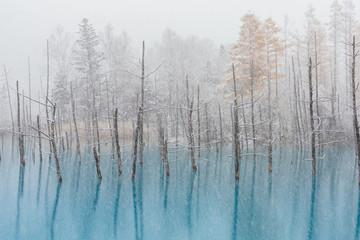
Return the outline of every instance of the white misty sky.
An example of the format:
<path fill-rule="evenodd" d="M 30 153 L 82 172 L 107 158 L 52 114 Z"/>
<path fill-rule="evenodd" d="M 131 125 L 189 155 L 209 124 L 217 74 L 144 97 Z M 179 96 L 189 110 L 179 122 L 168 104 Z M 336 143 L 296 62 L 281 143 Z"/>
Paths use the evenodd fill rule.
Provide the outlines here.
<path fill-rule="evenodd" d="M 237 41 L 241 16 L 250 11 L 264 19 L 270 15 L 282 28 L 285 13 L 290 18 L 290 25 L 300 29 L 303 25 L 304 13 L 308 5 L 312 4 L 319 19 L 324 22 L 328 20 L 329 11 L 332 0 L 319 0 L 315 1 L 305 0 L 248 0 L 165 0 L 104 0 L 100 1 L 92 0 L 1 0 L 0 15 L 0 60 L 1 68 L 5 64 L 10 72 L 13 79 L 25 84 L 27 80 L 27 57 L 30 56 L 32 69 L 32 77 L 34 84 L 39 81 L 40 75 L 45 75 L 46 59 L 45 55 L 46 47 L 46 40 L 50 35 L 57 25 L 61 25 L 68 31 L 76 33 L 78 24 L 83 17 L 87 17 L 97 30 L 103 30 L 107 23 L 111 23 L 118 32 L 123 29 L 129 33 L 133 41 L 134 48 L 137 42 L 140 47 L 142 40 L 150 42 L 160 39 L 162 31 L 168 27 L 174 30 L 183 36 L 196 35 L 202 38 L 209 38 L 217 44 L 228 44 Z M 355 0 L 356 7 L 359 9 L 359 1 Z"/>

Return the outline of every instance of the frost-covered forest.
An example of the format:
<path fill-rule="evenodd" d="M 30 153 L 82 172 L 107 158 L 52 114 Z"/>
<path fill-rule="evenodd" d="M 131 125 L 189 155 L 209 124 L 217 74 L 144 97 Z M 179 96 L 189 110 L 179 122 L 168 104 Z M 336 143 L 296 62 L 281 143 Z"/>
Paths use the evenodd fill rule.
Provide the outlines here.
<path fill-rule="evenodd" d="M 241 17 L 238 39 L 234 39 L 234 44 L 228 46 L 216 45 L 209 39 L 201 39 L 195 36 L 181 36 L 171 29 L 165 29 L 160 40 L 148 45 L 146 41 L 137 43 L 132 41 L 127 32 L 114 29 L 110 23 L 103 29 L 94 29 L 89 19 L 84 18 L 79 22 L 77 33 L 72 34 L 59 25 L 44 43 L 47 54 L 46 79 L 42 78 L 38 89 L 32 88 L 32 83 L 38 81 L 31 73 L 31 62 L 28 58 L 28 84 L 18 86 L 4 65 L 1 77 L 2 115 L 2 134 L 14 133 L 28 139 L 26 147 L 35 149 L 35 135 L 55 140 L 55 145 L 64 150 L 76 144 L 81 162 L 80 145 L 96 146 L 97 153 L 101 155 L 101 145 L 111 142 L 113 155 L 120 150 L 120 142 L 133 142 L 134 154 L 138 143 L 141 164 L 143 160 L 143 149 L 145 142 L 157 142 L 163 148 L 165 143 L 180 149 L 189 148 L 192 164 L 196 170 L 195 152 L 203 148 L 218 147 L 224 143 L 233 142 L 236 153 L 240 159 L 242 153 L 268 157 L 270 172 L 273 145 L 292 143 L 301 148 L 313 148 L 312 159 L 321 158 L 321 149 L 328 144 L 344 144 L 360 142 L 357 119 L 357 94 L 359 78 L 358 43 L 356 36 L 360 34 L 360 27 L 352 1 L 333 1 L 328 22 L 319 22 L 311 5 L 304 14 L 304 27 L 300 31 L 289 28 L 287 16 L 282 24 L 275 23 L 271 18 L 261 19 L 254 13 L 248 13 Z M 257 146 L 267 146 L 267 151 L 257 151 Z M 119 172 L 122 163 L 119 159 Z"/>

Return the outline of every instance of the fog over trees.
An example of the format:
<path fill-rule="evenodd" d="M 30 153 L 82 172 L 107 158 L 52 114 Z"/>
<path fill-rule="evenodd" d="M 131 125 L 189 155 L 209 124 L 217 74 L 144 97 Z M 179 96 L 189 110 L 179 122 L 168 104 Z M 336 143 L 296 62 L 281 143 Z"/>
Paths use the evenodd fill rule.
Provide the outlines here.
<path fill-rule="evenodd" d="M 102 29 L 95 29 L 88 18 L 79 19 L 77 34 L 72 34 L 60 26 L 54 27 L 53 33 L 44 40 L 44 52 L 48 48 L 48 60 L 44 59 L 44 66 L 48 62 L 47 78 L 32 76 L 30 56 L 28 60 L 28 85 L 22 84 L 16 90 L 16 81 L 4 65 L 0 80 L 1 110 L 1 134 L 14 133 L 24 137 L 26 148 L 35 149 L 38 133 L 52 142 L 49 149 L 64 151 L 74 146 L 78 151 L 79 163 L 81 159 L 80 147 L 87 146 L 93 149 L 95 158 L 101 159 L 103 145 L 110 143 L 112 156 L 119 161 L 118 169 L 121 174 L 121 151 L 130 145 L 134 152 L 134 172 L 136 168 L 136 157 L 138 153 L 141 165 L 143 161 L 143 146 L 154 142 L 158 144 L 164 161 L 168 161 L 167 152 L 187 148 L 195 171 L 197 158 L 201 158 L 201 149 L 217 148 L 224 143 L 233 143 L 236 158 L 249 155 L 268 158 L 268 171 L 272 171 L 272 148 L 291 143 L 296 144 L 300 149 L 312 149 L 313 175 L 316 175 L 316 160 L 323 158 L 322 149 L 329 144 L 353 144 L 358 150 L 360 145 L 357 116 L 358 88 L 360 64 L 358 58 L 360 27 L 354 6 L 351 1 L 335 1 L 331 3 L 328 22 L 320 22 L 317 18 L 315 9 L 310 5 L 304 15 L 303 28 L 298 30 L 289 26 L 289 18 L 284 16 L 284 22 L 278 24 L 270 18 L 262 19 L 254 13 L 248 13 L 240 17 L 238 39 L 234 39 L 231 45 L 214 44 L 210 39 L 202 39 L 196 36 L 182 36 L 173 29 L 165 29 L 157 42 L 133 42 L 130 33 L 114 28 L 110 23 Z M 40 122 L 37 128 L 37 114 Z"/>

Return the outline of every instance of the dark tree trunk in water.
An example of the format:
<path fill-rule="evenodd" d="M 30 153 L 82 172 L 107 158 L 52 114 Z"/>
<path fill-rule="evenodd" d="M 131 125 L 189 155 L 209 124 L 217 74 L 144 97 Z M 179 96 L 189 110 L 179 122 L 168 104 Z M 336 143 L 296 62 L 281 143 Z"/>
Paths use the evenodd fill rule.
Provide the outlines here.
<path fill-rule="evenodd" d="M 201 138 L 201 132 L 200 115 L 200 95 L 199 84 L 198 86 L 197 106 L 198 110 L 197 113 L 198 119 L 197 117 L 198 129 L 198 157 L 200 160 Z"/>
<path fill-rule="evenodd" d="M 39 157 L 41 163 L 42 161 L 42 146 L 41 139 L 41 135 L 40 131 L 39 131 L 38 131 L 38 135 L 39 151 Z M 40 129 L 40 124 L 39 115 L 37 115 L 37 126 L 38 130 L 41 130 Z"/>
<path fill-rule="evenodd" d="M 143 153 L 144 143 L 143 136 L 144 122 L 144 112 L 143 114 L 144 106 L 144 78 L 145 78 L 144 74 L 145 69 L 144 62 L 145 44 L 145 43 L 143 40 L 142 57 L 141 63 L 142 67 L 141 86 L 141 109 L 140 113 L 139 132 L 139 147 L 140 163 L 142 166 L 143 162 Z"/>
<path fill-rule="evenodd" d="M 20 100 L 19 85 L 17 80 L 16 84 L 17 90 L 17 108 L 18 106 L 17 113 L 18 117 L 17 118 L 18 131 L 19 137 L 19 147 L 20 157 L 20 161 L 23 166 L 25 166 L 24 148 L 24 138 L 23 133 L 21 129 L 21 118 L 20 111 L 21 113 L 20 106 Z"/>
<path fill-rule="evenodd" d="M 168 144 L 166 139 L 164 142 L 164 158 L 166 170 L 166 174 L 169 178 L 170 174 L 169 166 L 168 157 Z"/>
<path fill-rule="evenodd" d="M 121 154 L 119 142 L 118 125 L 118 110 L 116 107 L 114 117 L 114 128 L 115 140 L 117 156 L 118 166 L 118 173 L 120 174 L 122 173 L 122 169 Z"/>
<path fill-rule="evenodd" d="M 314 120 L 313 101 L 313 96 L 312 77 L 312 62 L 310 57 L 309 59 L 309 68 L 308 72 L 309 76 L 309 95 L 310 115 L 310 120 L 311 140 L 311 145 L 312 165 L 312 176 L 316 177 L 316 159 L 315 152 L 316 154 L 315 143 L 315 139 L 314 124 Z"/>
<path fill-rule="evenodd" d="M 234 145 L 235 149 L 234 154 L 235 152 L 235 179 L 239 180 L 239 164 L 240 152 L 239 133 L 239 126 L 238 113 L 237 94 L 236 88 L 235 73 L 234 64 L 232 64 L 233 77 L 234 91 L 234 122 L 233 120 L 234 125 L 233 129 L 234 129 L 233 135 L 234 141 Z"/>
<path fill-rule="evenodd" d="M 134 137 L 133 154 L 133 164 L 132 179 L 134 179 L 136 174 L 136 169 L 137 151 L 138 140 L 139 132 L 139 127 L 141 119 L 140 115 L 142 110 L 140 106 L 138 110 L 138 111 L 136 127 L 135 126 Z"/>
<path fill-rule="evenodd" d="M 97 153 L 96 148 L 97 147 L 93 146 L 93 152 L 96 164 L 96 166 L 98 177 L 101 181 L 102 179 L 101 171 L 100 169 L 99 158 Z"/>
<path fill-rule="evenodd" d="M 221 111 L 220 104 L 218 105 L 219 111 L 219 126 L 220 130 L 219 128 L 220 134 L 220 147 L 222 147 L 223 141 L 223 135 L 222 120 Z"/>
<path fill-rule="evenodd" d="M 352 103 L 353 113 L 353 123 L 355 132 L 356 142 L 356 146 L 358 161 L 359 184 L 360 187 L 360 185 L 360 138 L 358 121 L 357 116 L 356 94 L 355 77 L 355 67 L 357 54 L 355 51 L 356 44 L 355 40 L 355 36 L 353 36 L 352 51 L 352 64 L 351 69 L 352 77 L 351 75 L 352 85 L 352 99 L 353 105 Z"/>
<path fill-rule="evenodd" d="M 190 152 L 190 156 L 192 165 L 192 169 L 196 172 L 197 168 L 195 160 L 195 150 L 194 135 L 192 119 L 193 109 L 193 98 L 191 102 L 190 101 L 189 96 L 189 92 L 188 79 L 186 75 L 186 81 L 187 99 L 187 105 L 189 113 L 188 116 L 188 132 L 187 134 Z"/>
<path fill-rule="evenodd" d="M 72 115 L 74 124 L 76 139 L 76 146 L 78 154 L 79 162 L 80 165 L 81 163 L 81 158 L 80 143 L 78 129 L 76 120 L 75 103 L 73 95 L 72 84 L 71 82 L 70 84 L 71 97 Z"/>
<path fill-rule="evenodd" d="M 210 130 L 209 123 L 208 114 L 207 107 L 207 103 L 205 103 L 205 112 L 206 128 L 206 147 L 209 148 L 210 148 Z"/>
<path fill-rule="evenodd" d="M 62 178 L 60 168 L 59 161 L 58 157 L 56 144 L 55 139 L 55 119 L 56 107 L 56 103 L 53 107 L 52 119 L 51 124 L 51 140 L 53 151 L 54 156 L 56 165 L 57 174 L 59 182 L 62 182 Z"/>
<path fill-rule="evenodd" d="M 195 150 L 194 136 L 192 120 L 193 106 L 193 101 L 191 101 L 189 110 L 188 123 L 188 130 L 190 150 L 190 155 L 192 164 L 192 168 L 195 172 L 197 169 L 197 167 L 195 161 L 195 156 L 194 158 L 195 152 L 194 154 Z"/>

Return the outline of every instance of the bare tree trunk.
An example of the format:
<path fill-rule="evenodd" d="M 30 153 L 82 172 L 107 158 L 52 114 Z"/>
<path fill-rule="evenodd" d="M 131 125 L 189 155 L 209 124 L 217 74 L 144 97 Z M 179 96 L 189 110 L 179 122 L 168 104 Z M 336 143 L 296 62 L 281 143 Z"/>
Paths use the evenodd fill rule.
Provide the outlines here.
<path fill-rule="evenodd" d="M 13 112 L 12 108 L 11 99 L 9 88 L 9 84 L 7 76 L 7 73 L 5 65 L 4 66 L 4 72 L 6 84 L 8 96 L 10 111 L 11 115 L 12 129 L 13 133 L 15 130 Z"/>
<path fill-rule="evenodd" d="M 58 157 L 56 144 L 55 139 L 55 119 L 56 107 L 56 103 L 53 107 L 53 110 L 51 124 L 51 140 L 54 156 L 56 164 L 57 174 L 59 182 L 62 182 L 62 178 L 60 168 L 59 161 Z"/>
<path fill-rule="evenodd" d="M 359 53 L 355 52 L 356 44 L 355 39 L 355 35 L 353 36 L 352 51 L 352 63 L 351 70 L 352 90 L 352 94 L 353 122 L 355 132 L 356 142 L 356 146 L 358 162 L 359 183 L 359 187 L 360 185 L 360 141 L 359 126 L 357 116 L 357 112 L 356 95 L 355 76 L 355 68 L 356 58 L 358 54 Z"/>
<path fill-rule="evenodd" d="M 31 116 L 32 111 L 31 104 L 32 106 L 31 93 L 31 81 L 30 66 L 30 59 L 28 56 L 28 68 L 29 80 L 28 78 L 29 82 L 29 124 L 32 124 L 32 114 Z"/>
<path fill-rule="evenodd" d="M 76 111 L 74 98 L 73 96 L 72 83 L 70 83 L 71 97 L 72 115 L 75 129 L 76 141 L 76 146 L 79 160 L 79 164 L 81 164 L 81 158 L 80 143 L 78 129 L 76 119 Z"/>
<path fill-rule="evenodd" d="M 134 137 L 133 154 L 133 164 L 132 179 L 134 179 L 136 174 L 136 167 L 137 153 L 137 149 L 138 141 L 139 131 L 141 118 L 140 115 L 142 110 L 140 106 L 138 109 L 137 120 L 137 124 L 134 133 Z"/>
<path fill-rule="evenodd" d="M 218 105 L 219 111 L 219 126 L 220 130 L 219 128 L 220 134 L 220 146 L 221 148 L 224 140 L 223 139 L 223 133 L 222 120 L 221 111 L 220 104 Z"/>
<path fill-rule="evenodd" d="M 49 69 L 50 71 L 49 64 L 49 43 L 47 39 L 47 82 L 46 93 L 46 97 L 45 104 L 48 105 L 49 99 L 49 80 L 50 82 L 49 75 Z M 45 108 L 46 112 L 47 124 L 48 131 L 48 135 L 51 135 L 50 130 L 51 132 L 50 128 L 49 119 L 50 119 L 49 114 L 48 107 Z M 50 161 L 53 148 L 52 150 L 52 144 L 53 143 L 49 142 L 49 148 L 50 152 L 49 155 L 49 159 Z"/>
<path fill-rule="evenodd" d="M 166 170 L 166 174 L 168 178 L 170 175 L 169 165 L 168 158 L 168 145 L 167 138 L 164 142 L 164 158 Z"/>
<path fill-rule="evenodd" d="M 142 67 L 141 86 L 141 110 L 140 114 L 139 131 L 139 147 L 140 163 L 142 166 L 143 162 L 143 150 L 144 146 L 143 133 L 144 125 L 143 121 L 144 117 L 144 111 L 143 113 L 144 107 L 144 86 L 145 70 L 144 59 L 145 47 L 145 43 L 143 40 L 142 58 L 141 63 Z"/>
<path fill-rule="evenodd" d="M 99 159 L 100 157 L 101 152 L 100 149 L 100 137 L 99 132 L 98 119 L 97 110 L 95 110 L 95 121 L 96 133 L 97 141 L 98 149 Z"/>
<path fill-rule="evenodd" d="M 39 131 L 38 131 L 38 135 L 39 151 L 39 157 L 41 163 L 42 161 L 42 148 L 41 135 L 40 131 Z M 39 115 L 37 115 L 37 126 L 38 130 L 41 130 L 40 129 L 40 124 Z"/>
<path fill-rule="evenodd" d="M 209 148 L 210 148 L 210 129 L 209 125 L 208 112 L 207 106 L 208 106 L 206 102 L 205 104 L 205 113 L 206 129 L 206 147 Z"/>
<path fill-rule="evenodd" d="M 315 152 L 316 154 L 315 143 L 315 139 L 314 124 L 314 120 L 313 101 L 313 96 L 312 77 L 312 62 L 310 57 L 309 60 L 309 68 L 308 72 L 309 76 L 309 96 L 310 116 L 310 121 L 311 139 L 311 143 L 312 163 L 312 174 L 314 178 L 316 175 L 316 159 Z"/>
<path fill-rule="evenodd" d="M 269 55 L 268 53 L 267 59 L 267 63 L 269 68 L 268 73 L 268 77 L 267 75 L 268 81 L 268 108 L 269 130 L 269 137 L 268 154 L 268 171 L 271 172 L 272 172 L 272 114 L 271 95 L 271 75 L 270 66 Z M 277 89 L 276 90 L 277 92 Z"/>
<path fill-rule="evenodd" d="M 112 158 L 114 159 L 115 152 L 115 148 L 114 141 L 113 132 L 111 128 L 111 125 L 110 110 L 109 93 L 108 82 L 106 78 L 106 92 L 107 106 L 108 122 L 110 136 L 112 149 Z M 117 110 L 116 111 L 117 113 Z"/>
<path fill-rule="evenodd" d="M 97 174 L 99 179 L 102 180 L 101 170 L 100 169 L 99 158 L 97 153 L 96 148 L 97 147 L 93 146 L 93 152 L 96 164 Z"/>
<path fill-rule="evenodd" d="M 200 159 L 201 143 L 201 133 L 200 116 L 200 91 L 199 86 L 198 84 L 197 94 L 198 92 L 197 101 L 197 107 L 198 109 L 197 114 L 198 132 L 198 158 Z"/>
<path fill-rule="evenodd" d="M 66 130 L 65 134 L 66 140 L 66 147 L 68 151 L 70 149 L 69 142 L 68 132 Z"/>
<path fill-rule="evenodd" d="M 295 115 L 295 128 L 297 131 L 297 133 L 300 137 L 301 135 L 301 131 L 299 118 L 298 107 L 298 101 L 299 103 L 300 99 L 298 99 L 298 94 L 296 80 L 295 68 L 294 63 L 293 56 L 292 59 L 292 65 L 293 71 L 294 89 L 294 97 Z M 302 142 L 299 140 L 297 140 L 301 146 L 302 149 Z M 295 133 L 294 135 L 296 135 Z"/>
<path fill-rule="evenodd" d="M 160 113 L 158 112 L 157 113 L 158 132 L 158 140 L 160 156 L 163 159 L 164 158 L 163 151 L 164 148 L 163 147 L 164 140 L 163 137 L 164 135 L 163 134 L 162 117 Z"/>
<path fill-rule="evenodd" d="M 16 81 L 17 93 L 17 103 L 18 107 L 17 112 L 18 117 L 17 120 L 18 125 L 19 143 L 20 161 L 23 166 L 25 166 L 24 148 L 24 137 L 23 132 L 21 128 L 21 124 L 20 105 L 20 99 L 19 86 L 18 81 Z"/>
<path fill-rule="evenodd" d="M 248 152 L 248 139 L 247 126 L 245 114 L 245 110 L 243 106 L 242 108 L 242 113 L 244 125 L 245 143 L 246 141 L 246 149 Z M 242 103 L 243 101 L 243 95 L 241 95 Z"/>
<path fill-rule="evenodd" d="M 254 158 L 256 157 L 256 147 L 255 124 L 254 101 L 254 79 L 252 73 L 253 69 L 252 62 L 251 64 L 251 71 L 250 75 L 251 83 L 251 120 L 252 132 L 253 142 Z"/>
<path fill-rule="evenodd" d="M 239 130 L 238 110 L 237 95 L 236 86 L 236 82 L 235 73 L 234 64 L 232 64 L 233 79 L 234 89 L 234 130 L 233 134 L 235 149 L 235 179 L 238 180 L 239 178 L 239 160 L 241 156 L 239 140 L 239 135 L 240 137 Z M 255 144 L 254 147 L 255 149 Z"/>
<path fill-rule="evenodd" d="M 320 120 L 319 119 L 320 115 L 319 106 L 319 99 L 318 82 L 318 60 L 317 47 L 317 43 L 316 32 L 315 35 L 315 78 L 316 82 L 315 89 L 316 107 L 317 123 L 320 124 Z M 319 145 L 321 142 L 321 125 L 319 125 L 317 136 L 317 139 Z M 321 146 L 320 148 L 319 146 L 318 151 L 320 153 Z"/>
<path fill-rule="evenodd" d="M 118 173 L 120 174 L 122 173 L 122 169 L 121 154 L 119 141 L 118 128 L 118 110 L 116 107 L 114 117 L 114 131 L 116 147 L 117 156 L 118 166 Z"/>
<path fill-rule="evenodd" d="M 193 105 L 193 101 L 191 101 L 189 109 L 188 126 L 188 130 L 190 150 L 190 155 L 192 164 L 192 168 L 195 172 L 197 169 L 197 167 L 195 161 L 194 153 L 195 149 L 194 138 L 193 126 L 192 121 Z"/>

